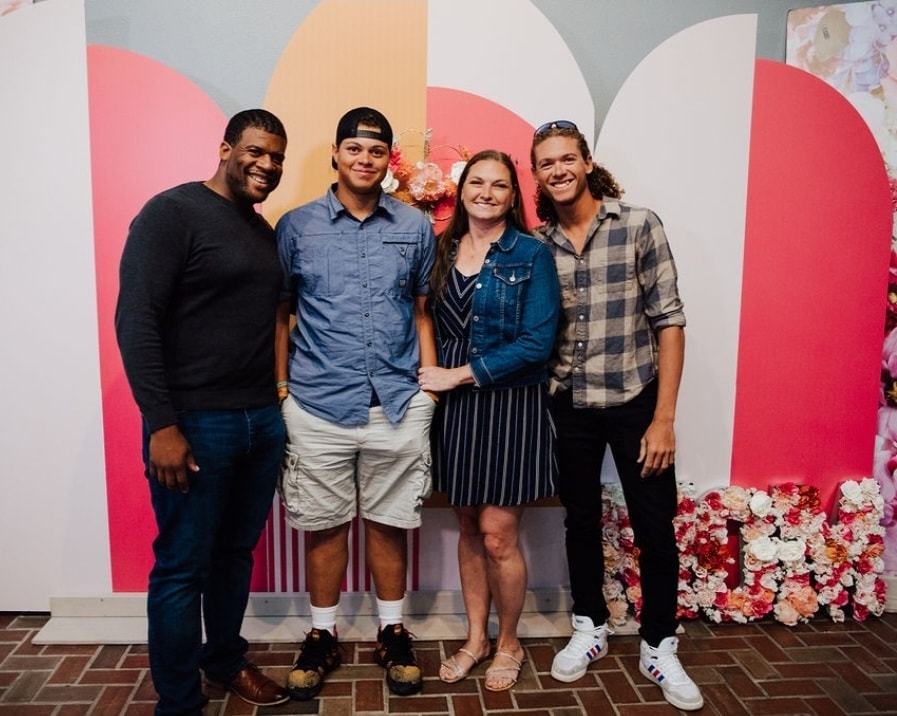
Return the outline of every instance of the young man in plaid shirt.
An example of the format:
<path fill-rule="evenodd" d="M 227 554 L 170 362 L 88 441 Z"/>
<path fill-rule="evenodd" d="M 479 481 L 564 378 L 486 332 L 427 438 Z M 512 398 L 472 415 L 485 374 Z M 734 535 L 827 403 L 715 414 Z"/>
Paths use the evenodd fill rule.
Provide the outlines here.
<path fill-rule="evenodd" d="M 572 122 L 561 120 L 545 124 L 535 132 L 531 152 L 532 169 L 538 186 L 537 213 L 546 224 L 538 231 L 554 254 L 561 286 L 562 312 L 554 356 L 549 366 L 554 419 L 557 427 L 560 476 L 559 494 L 566 511 L 566 546 L 573 601 L 573 635 L 568 645 L 555 656 L 551 674 L 566 683 L 582 678 L 591 662 L 606 655 L 609 613 L 603 594 L 602 504 L 600 474 L 606 447 L 610 446 L 625 497 L 639 555 L 642 591 L 640 673 L 660 686 L 667 701 L 683 710 L 697 710 L 703 706 L 702 694 L 677 660 L 677 625 L 678 553 L 672 521 L 677 511 L 674 418 L 684 356 L 685 315 L 677 287 L 677 273 L 661 222 L 652 211 L 618 201 L 622 193 L 612 175 L 593 162 L 587 141 Z"/>

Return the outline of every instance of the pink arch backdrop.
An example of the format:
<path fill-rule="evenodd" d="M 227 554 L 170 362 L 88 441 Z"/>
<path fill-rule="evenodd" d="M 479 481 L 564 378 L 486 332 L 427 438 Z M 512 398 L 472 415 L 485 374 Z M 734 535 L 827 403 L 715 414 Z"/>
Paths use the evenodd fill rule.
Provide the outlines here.
<path fill-rule="evenodd" d="M 869 300 L 877 300 L 886 281 L 890 199 L 877 150 L 844 101 L 807 76 L 777 63 L 757 62 L 755 76 L 742 304 L 740 327 L 731 481 L 761 488 L 772 482 L 790 480 L 816 485 L 829 502 L 838 480 L 870 474 L 873 448 L 874 408 L 878 390 L 876 366 L 881 334 L 880 315 L 867 310 Z M 196 86 L 163 65 L 125 51 L 93 46 L 88 55 L 101 359 L 113 591 L 145 591 L 154 527 L 142 471 L 139 418 L 124 379 L 112 329 L 118 260 L 130 220 L 152 193 L 182 181 L 207 178 L 214 170 L 215 149 L 226 118 Z M 396 124 L 396 130 L 433 128 L 433 146 L 462 144 L 474 151 L 491 145 L 504 149 L 517 159 L 525 194 L 532 194 L 527 158 L 533 124 L 488 99 L 456 89 L 411 86 L 398 116 L 420 116 L 418 125 Z M 258 551 L 253 589 L 274 592 L 278 573 L 297 570 L 296 563 L 273 562 L 274 532 L 284 535 L 277 513 Z M 326 155 L 336 112 L 322 137 L 288 123 L 289 159 L 302 156 L 303 143 Z M 294 203 L 294 196 L 321 194 L 326 182 L 300 161 L 292 190 L 282 188 L 280 202 Z M 371 95 L 327 96 L 327 104 L 343 109 L 362 103 L 376 104 L 393 117 L 390 107 L 377 103 L 376 86 Z M 863 217 L 864 233 L 884 236 L 881 244 L 853 240 L 856 217 Z M 394 7 L 396 13 L 417 12 L 417 3 L 383 3 L 377 12 Z M 394 69 L 373 62 L 365 69 L 374 78 Z M 264 211 L 274 221 L 284 209 L 279 205 Z M 366 587 L 361 567 L 354 588 Z M 276 96 L 265 105 L 280 114 Z M 701 197 L 696 197 L 695 218 L 698 222 Z M 416 27 L 416 37 L 427 37 L 424 28 Z"/>

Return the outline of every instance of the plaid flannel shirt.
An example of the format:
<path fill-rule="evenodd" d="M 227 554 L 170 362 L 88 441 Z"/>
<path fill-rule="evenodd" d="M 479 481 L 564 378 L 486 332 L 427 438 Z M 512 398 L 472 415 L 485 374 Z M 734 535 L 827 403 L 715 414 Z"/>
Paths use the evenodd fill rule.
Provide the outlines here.
<path fill-rule="evenodd" d="M 554 254 L 561 287 L 562 312 L 554 354 L 549 364 L 552 391 L 573 389 L 573 406 L 580 408 L 600 408 L 624 404 L 633 398 L 657 376 L 657 331 L 668 326 L 686 326 L 683 305 L 678 293 L 676 268 L 661 221 L 651 210 L 630 205 L 604 196 L 599 213 L 592 222 L 582 254 L 576 254 L 571 243 L 557 225 L 549 224 L 536 230 Z"/>

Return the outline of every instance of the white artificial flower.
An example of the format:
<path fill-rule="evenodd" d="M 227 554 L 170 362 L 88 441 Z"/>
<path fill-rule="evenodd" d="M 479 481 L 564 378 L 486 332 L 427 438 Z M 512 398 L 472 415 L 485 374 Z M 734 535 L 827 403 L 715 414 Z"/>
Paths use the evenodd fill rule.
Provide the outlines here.
<path fill-rule="evenodd" d="M 455 185 L 459 184 L 461 175 L 467 163 L 466 161 L 458 161 L 453 163 L 450 169 L 449 175 L 451 180 L 453 181 Z"/>
<path fill-rule="evenodd" d="M 395 192 L 399 185 L 399 181 L 394 176 L 392 170 L 387 170 L 387 173 L 381 183 L 382 190 L 387 194 L 391 194 Z"/>
<path fill-rule="evenodd" d="M 765 491 L 759 490 L 750 498 L 750 506 L 751 512 L 759 517 L 765 517 L 770 511 L 772 507 L 772 500 L 768 494 Z"/>
<path fill-rule="evenodd" d="M 858 503 L 862 498 L 862 491 L 860 486 L 857 482 L 850 480 L 852 481 L 845 481 L 841 486 L 841 492 L 844 498 L 854 503 Z"/>
<path fill-rule="evenodd" d="M 749 544 L 748 549 L 749 554 L 757 560 L 761 562 L 770 562 L 776 557 L 777 551 L 776 545 L 774 541 L 768 537 L 764 536 L 757 539 Z"/>
<path fill-rule="evenodd" d="M 781 542 L 778 549 L 778 558 L 784 562 L 795 562 L 803 559 L 806 551 L 806 543 L 802 540 L 789 540 Z"/>

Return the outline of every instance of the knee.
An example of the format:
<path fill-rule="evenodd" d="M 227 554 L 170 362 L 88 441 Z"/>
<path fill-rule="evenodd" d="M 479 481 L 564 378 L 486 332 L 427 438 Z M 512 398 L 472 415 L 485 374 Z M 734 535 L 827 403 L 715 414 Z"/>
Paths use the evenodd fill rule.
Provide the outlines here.
<path fill-rule="evenodd" d="M 503 561 L 515 555 L 518 551 L 517 533 L 502 531 L 500 532 L 491 532 L 483 534 L 483 544 L 485 553 L 488 558 L 493 561 Z"/>

